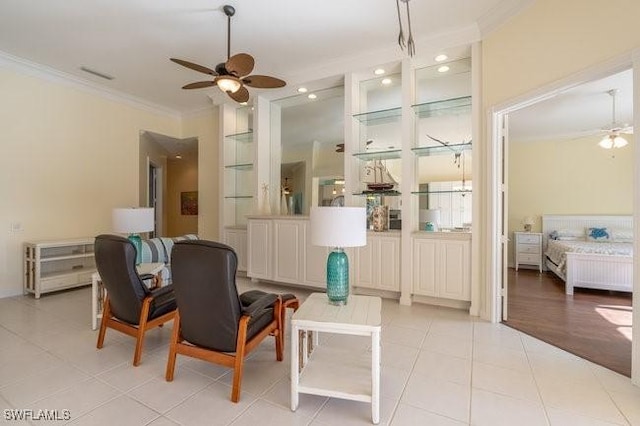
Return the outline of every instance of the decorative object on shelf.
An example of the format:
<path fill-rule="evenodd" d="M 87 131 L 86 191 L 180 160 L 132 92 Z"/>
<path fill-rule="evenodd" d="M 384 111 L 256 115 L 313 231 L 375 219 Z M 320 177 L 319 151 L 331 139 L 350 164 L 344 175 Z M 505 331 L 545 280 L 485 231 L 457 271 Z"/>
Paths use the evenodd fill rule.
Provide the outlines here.
<path fill-rule="evenodd" d="M 371 220 L 373 231 L 382 232 L 388 229 L 388 220 L 389 210 L 388 206 L 382 205 L 378 205 L 372 208 Z"/>
<path fill-rule="evenodd" d="M 340 305 L 346 304 L 349 296 L 349 273 L 348 258 L 343 249 L 347 247 L 356 247 L 366 245 L 366 217 L 365 208 L 359 207 L 312 207 L 310 212 L 311 244 L 318 246 L 330 247 L 334 248 L 327 258 L 327 296 L 331 304 Z"/>
<path fill-rule="evenodd" d="M 129 234 L 128 239 L 132 242 L 136 249 L 137 254 L 136 259 L 136 265 L 140 264 L 142 260 L 142 242 L 139 233 L 153 231 L 155 226 L 155 214 L 153 208 L 114 208 L 112 214 L 112 219 L 113 229 L 115 232 Z"/>
<path fill-rule="evenodd" d="M 421 209 L 419 213 L 419 220 L 421 223 L 425 223 L 425 230 L 431 232 L 440 230 L 440 222 L 441 210 L 438 208 L 434 209 Z"/>
<path fill-rule="evenodd" d="M 535 223 L 535 218 L 532 216 L 527 216 L 523 219 L 522 224 L 523 222 L 525 232 L 531 232 L 532 228 L 532 224 L 533 226 Z"/>
<path fill-rule="evenodd" d="M 399 28 L 398 43 L 402 51 L 406 46 L 409 56 L 413 57 L 415 53 L 415 45 L 412 33 L 411 26 L 409 3 L 410 0 L 396 0 L 398 17 L 399 24 Z M 400 9 L 400 1 L 406 4 L 406 9 L 408 28 L 409 33 L 407 41 L 405 42 Z"/>
<path fill-rule="evenodd" d="M 382 162 L 381 160 L 371 160 L 364 168 L 365 173 L 363 181 L 367 186 L 368 190 L 375 191 L 384 191 L 393 189 L 397 182 L 390 173 Z"/>
<path fill-rule="evenodd" d="M 631 127 L 626 124 L 616 122 L 616 97 L 618 93 L 618 89 L 612 89 L 607 92 L 612 98 L 612 121 L 611 125 L 603 129 L 607 132 L 603 139 L 597 144 L 604 149 L 621 148 L 627 145 L 628 141 L 620 135 L 623 133 L 633 133 L 633 127 Z"/>
<path fill-rule="evenodd" d="M 251 55 L 245 53 L 241 53 L 230 56 L 231 17 L 235 15 L 235 8 L 229 5 L 225 5 L 221 8 L 227 17 L 227 62 L 216 64 L 215 71 L 207 67 L 176 58 L 170 58 L 171 61 L 196 71 L 216 77 L 211 80 L 196 82 L 188 84 L 182 87 L 184 89 L 195 89 L 216 86 L 235 101 L 240 103 L 249 101 L 249 93 L 245 86 L 257 88 L 276 88 L 283 87 L 287 84 L 282 80 L 273 77 L 262 75 L 249 75 L 253 70 L 255 61 Z"/>
<path fill-rule="evenodd" d="M 264 215 L 270 215 L 271 213 L 271 208 L 269 196 L 269 185 L 265 183 L 265 184 L 262 185 L 262 197 L 260 209 L 260 213 Z"/>
<path fill-rule="evenodd" d="M 464 166 L 463 159 L 463 153 L 464 149 L 467 145 L 472 143 L 471 138 L 468 142 L 463 140 L 460 144 L 456 144 L 452 145 L 450 142 L 446 142 L 433 137 L 427 134 L 427 137 L 432 140 L 439 143 L 443 146 L 451 150 L 454 154 L 454 164 L 459 168 Z"/>

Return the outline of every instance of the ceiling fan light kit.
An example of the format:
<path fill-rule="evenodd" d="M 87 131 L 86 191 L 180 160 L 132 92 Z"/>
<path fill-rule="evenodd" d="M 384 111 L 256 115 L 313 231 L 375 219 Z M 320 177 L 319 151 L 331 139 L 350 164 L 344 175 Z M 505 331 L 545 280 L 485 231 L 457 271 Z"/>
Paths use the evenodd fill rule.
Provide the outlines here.
<path fill-rule="evenodd" d="M 631 128 L 625 124 L 621 124 L 616 121 L 616 97 L 618 93 L 618 89 L 612 89 L 607 92 L 612 98 L 612 122 L 610 126 L 607 130 L 607 134 L 603 138 L 598 144 L 603 149 L 621 148 L 627 145 L 628 141 L 619 134 L 625 132 L 632 132 Z"/>
<path fill-rule="evenodd" d="M 256 88 L 278 88 L 286 86 L 286 82 L 274 77 L 262 75 L 249 75 L 253 70 L 255 62 L 251 55 L 244 53 L 240 53 L 230 56 L 231 17 L 235 15 L 235 8 L 229 5 L 225 5 L 222 9 L 227 17 L 227 61 L 216 65 L 215 70 L 187 61 L 175 58 L 170 58 L 171 61 L 190 69 L 216 77 L 212 80 L 196 82 L 185 85 L 182 89 L 195 89 L 216 86 L 223 92 L 227 94 L 230 98 L 239 103 L 246 103 L 249 99 L 250 95 L 245 86 Z"/>

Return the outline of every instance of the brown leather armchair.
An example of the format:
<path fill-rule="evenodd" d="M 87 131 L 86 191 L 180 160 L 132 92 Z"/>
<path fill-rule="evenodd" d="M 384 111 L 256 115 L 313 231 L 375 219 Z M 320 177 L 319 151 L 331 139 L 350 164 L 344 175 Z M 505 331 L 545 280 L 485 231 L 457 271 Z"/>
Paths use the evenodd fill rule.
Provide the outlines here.
<path fill-rule="evenodd" d="M 202 240 L 177 242 L 173 247 L 171 260 L 173 282 L 178 308 L 173 331 L 166 373 L 166 381 L 173 381 L 176 358 L 177 353 L 234 368 L 234 373 L 231 399 L 234 403 L 239 401 L 244 358 L 269 335 L 274 336 L 276 345 L 276 359 L 281 362 L 283 358 L 282 309 L 282 302 L 279 295 L 266 293 L 244 300 L 237 290 L 236 283 L 237 257 L 232 248 L 223 244 Z"/>
<path fill-rule="evenodd" d="M 147 288 L 142 279 L 151 277 L 140 277 L 136 269 L 136 248 L 128 239 L 114 235 L 99 235 L 95 241 L 95 258 L 97 267 L 101 280 L 107 291 L 103 307 L 103 314 L 97 344 L 98 349 L 102 349 L 107 328 L 111 328 L 136 338 L 136 346 L 134 354 L 133 365 L 137 366 L 140 362 L 145 334 L 147 330 L 160 326 L 174 318 L 176 311 L 176 304 L 172 285 L 153 289 Z"/>

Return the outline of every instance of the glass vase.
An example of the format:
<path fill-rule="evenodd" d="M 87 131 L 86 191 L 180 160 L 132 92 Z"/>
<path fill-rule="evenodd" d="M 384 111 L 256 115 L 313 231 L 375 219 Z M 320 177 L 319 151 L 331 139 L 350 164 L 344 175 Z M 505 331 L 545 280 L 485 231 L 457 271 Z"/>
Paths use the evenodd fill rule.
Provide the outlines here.
<path fill-rule="evenodd" d="M 346 305 L 349 294 L 349 276 L 348 257 L 342 248 L 337 248 L 329 254 L 327 262 L 327 295 L 330 303 L 336 305 Z"/>

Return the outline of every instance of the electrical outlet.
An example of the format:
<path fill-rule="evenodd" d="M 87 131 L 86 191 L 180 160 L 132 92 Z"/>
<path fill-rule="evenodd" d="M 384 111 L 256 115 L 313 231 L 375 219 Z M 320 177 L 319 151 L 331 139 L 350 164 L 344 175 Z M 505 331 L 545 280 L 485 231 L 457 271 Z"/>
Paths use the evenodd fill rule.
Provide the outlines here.
<path fill-rule="evenodd" d="M 11 231 L 14 232 L 20 232 L 25 231 L 21 222 L 15 222 L 11 224 Z"/>

